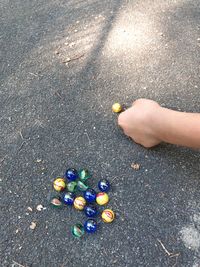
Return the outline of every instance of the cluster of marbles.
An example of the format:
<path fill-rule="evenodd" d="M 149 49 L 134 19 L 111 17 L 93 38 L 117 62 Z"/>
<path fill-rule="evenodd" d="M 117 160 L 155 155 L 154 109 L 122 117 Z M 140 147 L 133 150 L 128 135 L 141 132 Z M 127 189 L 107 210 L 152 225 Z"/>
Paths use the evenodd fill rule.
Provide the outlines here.
<path fill-rule="evenodd" d="M 86 169 L 82 169 L 78 171 L 73 168 L 71 168 L 66 170 L 64 177 L 58 177 L 53 181 L 53 185 L 54 191 L 51 195 L 49 201 L 52 206 L 58 208 L 65 206 L 73 206 L 77 210 L 83 211 L 87 218 L 84 224 L 79 223 L 75 224 L 72 228 L 72 232 L 73 236 L 79 238 L 83 236 L 85 232 L 90 233 L 95 233 L 98 227 L 97 217 L 100 213 L 99 209 L 97 205 L 102 206 L 106 205 L 109 201 L 108 191 L 110 190 L 110 182 L 106 179 L 101 179 L 98 183 L 98 193 L 92 188 L 88 185 L 87 181 L 90 180 L 91 176 L 90 172 Z M 101 213 L 101 218 L 103 222 L 107 223 L 111 223 L 115 218 L 114 212 L 110 209 L 104 209 Z"/>

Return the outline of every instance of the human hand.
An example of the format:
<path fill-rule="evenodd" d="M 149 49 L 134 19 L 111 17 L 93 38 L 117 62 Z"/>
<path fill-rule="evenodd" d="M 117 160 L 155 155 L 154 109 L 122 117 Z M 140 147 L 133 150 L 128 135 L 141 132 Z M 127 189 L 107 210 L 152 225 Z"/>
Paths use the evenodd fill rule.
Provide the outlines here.
<path fill-rule="evenodd" d="M 145 147 L 148 148 L 158 145 L 162 141 L 159 136 L 157 129 L 158 124 L 162 118 L 162 111 L 161 113 L 162 107 L 156 102 L 151 100 L 145 99 L 139 99 L 133 102 L 132 106 L 125 111 L 120 114 L 118 118 L 118 124 L 123 130 L 125 134 L 133 139 L 136 143 L 140 144 Z"/>

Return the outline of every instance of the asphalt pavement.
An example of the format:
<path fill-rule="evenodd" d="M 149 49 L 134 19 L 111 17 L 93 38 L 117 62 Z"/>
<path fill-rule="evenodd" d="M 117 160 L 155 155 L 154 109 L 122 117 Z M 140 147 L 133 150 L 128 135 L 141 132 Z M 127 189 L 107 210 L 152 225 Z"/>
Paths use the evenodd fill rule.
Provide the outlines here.
<path fill-rule="evenodd" d="M 143 97 L 152 99 L 167 107 L 182 111 L 199 112 L 200 96 L 199 60 L 200 56 L 200 2 L 196 0 L 142 0 L 138 1 L 118 0 L 87 1 L 75 0 L 40 0 L 13 1 L 5 0 L 0 2 L 0 49 L 1 53 L 0 122 L 0 178 L 1 206 L 0 227 L 1 231 L 0 246 L 0 266 L 54 267 L 116 266 L 121 267 L 200 267 L 200 151 L 166 144 L 162 144 L 153 149 L 145 149 L 126 138 L 117 126 L 117 116 L 111 112 L 112 103 L 118 102 L 130 105 L 136 99 Z M 52 209 L 46 199 L 52 188 L 52 182 L 55 177 L 64 174 L 67 167 L 88 168 L 94 176 L 88 183 L 95 188 L 99 179 L 106 178 L 111 182 L 110 201 L 107 207 L 116 211 L 116 220 L 111 224 L 99 223 L 98 231 L 94 234 L 85 234 L 82 239 L 75 239 L 71 233 L 71 226 L 86 219 L 83 213 L 66 207 L 62 209 Z M 137 171 L 130 166 L 134 163 L 138 163 L 140 167 Z M 35 208 L 40 204 L 45 208 L 39 211 Z M 33 221 L 36 225 L 35 229 L 29 228 Z"/>

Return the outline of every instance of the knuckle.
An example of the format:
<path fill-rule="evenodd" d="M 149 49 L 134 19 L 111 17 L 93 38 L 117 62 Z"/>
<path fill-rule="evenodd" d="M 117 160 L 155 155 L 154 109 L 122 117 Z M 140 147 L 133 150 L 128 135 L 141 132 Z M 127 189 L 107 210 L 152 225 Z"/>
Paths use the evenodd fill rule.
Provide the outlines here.
<path fill-rule="evenodd" d="M 138 104 L 142 103 L 146 101 L 146 99 L 142 98 L 138 98 L 140 99 L 135 100 L 132 105 Z"/>

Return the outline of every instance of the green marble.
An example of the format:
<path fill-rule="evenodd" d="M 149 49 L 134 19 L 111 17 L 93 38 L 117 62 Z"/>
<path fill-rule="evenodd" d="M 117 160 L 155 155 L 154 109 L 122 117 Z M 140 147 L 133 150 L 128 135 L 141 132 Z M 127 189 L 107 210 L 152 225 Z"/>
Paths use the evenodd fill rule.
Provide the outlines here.
<path fill-rule="evenodd" d="M 79 223 L 75 224 L 72 228 L 72 232 L 73 236 L 79 238 L 83 236 L 85 231 L 84 232 L 84 228 L 82 224 Z"/>
<path fill-rule="evenodd" d="M 79 171 L 79 177 L 82 182 L 84 182 L 88 179 L 91 178 L 91 175 L 87 169 L 82 169 L 80 170 Z"/>
<path fill-rule="evenodd" d="M 83 182 L 79 180 L 77 184 L 77 189 L 80 191 L 85 191 L 89 188 L 88 185 L 84 184 Z"/>
<path fill-rule="evenodd" d="M 47 197 L 48 203 L 49 203 L 51 207 L 58 208 L 59 208 L 63 207 L 63 203 L 61 201 L 61 193 L 59 192 L 52 191 L 50 192 L 49 193 Z"/>
<path fill-rule="evenodd" d="M 69 192 L 75 192 L 76 190 L 77 184 L 78 183 L 73 181 L 67 184 L 67 188 Z"/>

